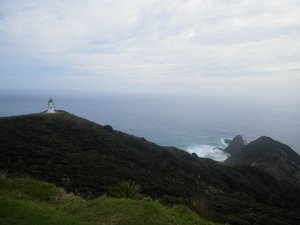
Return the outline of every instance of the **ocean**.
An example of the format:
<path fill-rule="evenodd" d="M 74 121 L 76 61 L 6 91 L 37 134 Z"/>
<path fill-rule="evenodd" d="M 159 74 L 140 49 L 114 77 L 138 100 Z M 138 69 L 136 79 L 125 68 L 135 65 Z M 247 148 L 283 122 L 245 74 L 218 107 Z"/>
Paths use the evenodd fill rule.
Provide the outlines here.
<path fill-rule="evenodd" d="M 92 94 L 75 94 L 71 95 L 61 94 L 55 94 L 51 96 L 45 94 L 39 95 L 25 94 L 21 95 L 13 94 L 0 94 L 0 116 L 8 116 L 34 113 L 46 110 L 49 97 L 53 98 L 57 110 L 61 109 L 104 125 L 110 124 L 114 129 L 138 136 L 164 146 L 174 146 L 189 152 L 194 152 L 200 157 L 205 157 L 220 161 L 224 161 L 228 156 L 216 147 L 225 147 L 224 138 L 232 138 L 240 133 L 248 143 L 261 136 L 269 136 L 288 145 L 300 153 L 300 104 L 291 101 L 263 99 L 247 99 L 239 97 L 228 97 L 213 95 L 170 95 L 122 94 L 94 93 Z"/>

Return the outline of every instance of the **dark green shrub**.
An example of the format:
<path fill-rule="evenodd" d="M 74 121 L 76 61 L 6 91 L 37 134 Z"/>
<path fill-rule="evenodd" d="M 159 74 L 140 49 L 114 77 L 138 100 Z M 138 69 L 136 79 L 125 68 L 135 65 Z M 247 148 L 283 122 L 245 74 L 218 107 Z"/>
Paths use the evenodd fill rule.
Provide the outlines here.
<path fill-rule="evenodd" d="M 137 199 L 141 199 L 142 197 L 141 193 L 140 195 L 141 190 L 141 186 L 132 181 L 129 181 L 123 180 L 112 187 L 111 192 L 112 196 L 119 198 Z"/>

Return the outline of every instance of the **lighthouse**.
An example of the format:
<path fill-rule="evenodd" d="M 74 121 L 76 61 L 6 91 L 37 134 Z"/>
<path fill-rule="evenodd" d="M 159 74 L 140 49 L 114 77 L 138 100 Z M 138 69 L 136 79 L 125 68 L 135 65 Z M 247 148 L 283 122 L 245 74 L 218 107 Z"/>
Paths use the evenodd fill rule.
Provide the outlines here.
<path fill-rule="evenodd" d="M 48 102 L 48 109 L 47 113 L 55 113 L 55 108 L 54 103 L 52 99 L 52 97 Z"/>

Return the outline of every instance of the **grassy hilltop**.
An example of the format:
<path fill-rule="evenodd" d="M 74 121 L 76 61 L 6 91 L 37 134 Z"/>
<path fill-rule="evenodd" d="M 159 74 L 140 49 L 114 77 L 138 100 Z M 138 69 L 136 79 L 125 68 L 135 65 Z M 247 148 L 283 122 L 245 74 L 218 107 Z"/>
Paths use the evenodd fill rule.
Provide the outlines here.
<path fill-rule="evenodd" d="M 113 130 L 111 126 L 103 126 L 65 112 L 54 114 L 35 114 L 23 116 L 0 118 L 0 169 L 10 176 L 28 176 L 53 183 L 69 192 L 81 195 L 85 198 L 94 198 L 109 192 L 110 187 L 122 180 L 131 180 L 142 186 L 142 194 L 158 200 L 165 205 L 184 204 L 201 214 L 198 209 L 205 208 L 210 212 L 208 217 L 215 221 L 239 225 L 264 224 L 260 221 L 268 220 L 272 224 L 293 224 L 298 225 L 300 220 L 300 189 L 286 182 L 278 180 L 261 170 L 251 166 L 235 165 L 228 165 L 208 159 L 204 159 L 175 148 L 159 146 L 144 139 Z"/>
<path fill-rule="evenodd" d="M 120 199 L 108 197 L 101 197 L 87 201 L 75 196 L 66 193 L 61 189 L 52 184 L 35 181 L 31 179 L 16 179 L 12 180 L 4 179 L 0 179 L 0 225 L 67 225 L 162 225 L 217 225 L 217 224 L 203 220 L 196 213 L 191 211 L 185 206 L 180 205 L 172 207 L 166 207 L 157 202 L 146 200 Z"/>

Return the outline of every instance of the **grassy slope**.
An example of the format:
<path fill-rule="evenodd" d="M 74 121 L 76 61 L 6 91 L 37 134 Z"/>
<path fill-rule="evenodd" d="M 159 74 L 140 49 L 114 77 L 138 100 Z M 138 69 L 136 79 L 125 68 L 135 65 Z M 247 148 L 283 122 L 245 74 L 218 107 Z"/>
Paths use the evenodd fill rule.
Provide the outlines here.
<path fill-rule="evenodd" d="M 0 179 L 0 225 L 49 225 L 67 225 L 71 224 L 78 225 L 112 224 L 129 225 L 167 225 L 172 224 L 177 225 L 213 225 L 216 223 L 207 222 L 203 220 L 195 213 L 184 206 L 180 205 L 171 208 L 163 206 L 157 202 L 146 200 L 114 199 L 116 198 L 102 197 L 88 201 L 80 199 L 76 199 L 65 201 L 55 201 L 56 197 L 64 195 L 62 191 L 51 184 L 36 181 L 28 179 L 16 179 L 12 180 Z"/>
<path fill-rule="evenodd" d="M 230 166 L 207 159 L 198 158 L 178 149 L 159 146 L 140 138 L 110 129 L 68 113 L 59 113 L 57 114 L 37 114 L 14 117 L 0 118 L 0 169 L 10 174 L 30 176 L 53 183 L 70 191 L 89 197 L 94 197 L 107 193 L 110 187 L 121 180 L 132 180 L 141 185 L 144 194 L 165 203 L 182 203 L 190 205 L 194 200 L 203 202 L 208 209 L 214 211 L 213 220 L 245 225 L 254 223 L 258 217 L 266 215 L 270 218 L 279 220 L 298 225 L 300 220 L 300 190 L 278 181 L 274 178 L 256 168 L 245 166 Z"/>

